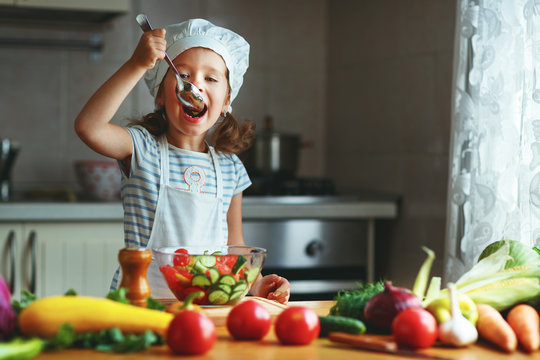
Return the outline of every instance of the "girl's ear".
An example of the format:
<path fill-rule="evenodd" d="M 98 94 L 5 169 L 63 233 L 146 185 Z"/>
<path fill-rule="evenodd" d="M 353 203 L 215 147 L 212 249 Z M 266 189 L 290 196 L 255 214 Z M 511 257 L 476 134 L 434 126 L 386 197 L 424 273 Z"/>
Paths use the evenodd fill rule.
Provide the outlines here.
<path fill-rule="evenodd" d="M 230 92 L 229 92 L 222 108 L 221 114 L 226 114 L 228 111 L 230 103 Z"/>

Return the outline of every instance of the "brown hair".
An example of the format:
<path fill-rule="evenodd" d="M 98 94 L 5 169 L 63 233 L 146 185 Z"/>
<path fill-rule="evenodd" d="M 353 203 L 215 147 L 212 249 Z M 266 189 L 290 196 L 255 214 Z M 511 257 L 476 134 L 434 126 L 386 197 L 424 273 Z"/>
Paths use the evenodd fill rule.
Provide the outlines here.
<path fill-rule="evenodd" d="M 229 154 L 238 154 L 248 149 L 252 144 L 255 134 L 255 124 L 251 121 L 245 120 L 240 124 L 229 112 L 224 118 L 216 123 L 215 128 L 211 136 L 211 141 L 216 151 Z M 168 127 L 168 122 L 164 107 L 162 107 L 153 112 L 146 115 L 140 120 L 131 121 L 129 125 L 139 125 L 145 128 L 154 136 L 159 136 L 165 133 Z"/>

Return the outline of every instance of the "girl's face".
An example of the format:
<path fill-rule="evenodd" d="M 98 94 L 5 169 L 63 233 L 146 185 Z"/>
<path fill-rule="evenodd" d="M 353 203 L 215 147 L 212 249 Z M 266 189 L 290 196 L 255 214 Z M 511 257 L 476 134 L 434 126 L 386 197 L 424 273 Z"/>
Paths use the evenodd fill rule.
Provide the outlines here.
<path fill-rule="evenodd" d="M 175 90 L 177 82 L 173 71 L 168 71 L 163 81 L 161 90 L 156 99 L 156 103 L 164 106 L 169 123 L 167 134 L 169 142 L 176 146 L 198 151 L 205 148 L 204 139 L 207 132 L 216 122 L 221 114 L 227 110 L 229 103 L 229 89 L 226 66 L 224 60 L 215 52 L 205 48 L 197 47 L 188 49 L 176 57 L 173 61 L 181 77 L 195 86 L 200 90 L 207 109 L 201 116 L 195 115 L 180 103 L 176 96 Z"/>

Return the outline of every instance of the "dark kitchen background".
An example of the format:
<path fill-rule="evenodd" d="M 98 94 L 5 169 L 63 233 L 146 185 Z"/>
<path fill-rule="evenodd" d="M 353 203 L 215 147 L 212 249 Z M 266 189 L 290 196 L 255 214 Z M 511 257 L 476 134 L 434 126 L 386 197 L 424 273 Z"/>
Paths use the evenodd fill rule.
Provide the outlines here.
<path fill-rule="evenodd" d="M 432 272 L 442 274 L 445 230 L 454 35 L 456 0 L 270 0 L 133 0 L 130 12 L 98 26 L 66 23 L 42 24 L 0 20 L 0 75 L 1 137 L 17 139 L 23 146 L 12 173 L 18 191 L 40 187 L 78 187 L 72 163 L 78 159 L 100 159 L 76 137 L 72 122 L 88 98 L 131 54 L 141 34 L 134 20 L 136 13 L 147 13 L 155 28 L 198 16 L 242 34 L 251 45 L 250 67 L 239 95 L 233 104 L 233 112 L 238 119 L 251 119 L 261 129 L 265 116 L 272 116 L 276 130 L 300 135 L 310 145 L 300 150 L 298 176 L 332 178 L 338 193 L 347 193 L 362 189 L 376 190 L 400 195 L 399 219 L 377 222 L 377 276 L 392 279 L 394 283 L 410 287 L 425 255 L 422 244 L 432 249 L 439 255 Z M 127 118 L 139 117 L 154 108 L 151 98 L 142 80 L 123 104 L 113 122 L 124 124 Z M 103 49 L 68 47 L 64 44 L 73 40 L 101 45 Z M 63 45 L 46 45 L 44 39 L 65 41 Z"/>

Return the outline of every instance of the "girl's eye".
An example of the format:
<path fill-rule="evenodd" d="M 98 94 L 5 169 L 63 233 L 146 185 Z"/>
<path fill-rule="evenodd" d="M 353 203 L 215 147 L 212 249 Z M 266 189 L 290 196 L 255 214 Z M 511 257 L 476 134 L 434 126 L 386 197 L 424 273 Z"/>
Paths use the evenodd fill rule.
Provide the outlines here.
<path fill-rule="evenodd" d="M 218 81 L 217 78 L 213 77 L 206 77 L 206 80 L 212 82 L 216 82 Z"/>
<path fill-rule="evenodd" d="M 183 79 L 185 79 L 189 77 L 189 75 L 184 73 L 180 73 L 180 77 Z"/>

